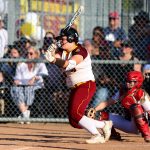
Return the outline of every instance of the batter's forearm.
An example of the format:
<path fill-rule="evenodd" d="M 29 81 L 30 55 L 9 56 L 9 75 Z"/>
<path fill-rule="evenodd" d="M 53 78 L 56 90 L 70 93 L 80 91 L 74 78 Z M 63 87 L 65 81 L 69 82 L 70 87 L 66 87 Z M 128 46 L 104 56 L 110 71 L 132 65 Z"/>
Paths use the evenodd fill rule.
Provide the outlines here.
<path fill-rule="evenodd" d="M 68 65 L 67 61 L 60 58 L 56 58 L 54 62 L 54 64 L 56 64 L 58 66 L 62 68 L 66 68 L 67 64 Z"/>

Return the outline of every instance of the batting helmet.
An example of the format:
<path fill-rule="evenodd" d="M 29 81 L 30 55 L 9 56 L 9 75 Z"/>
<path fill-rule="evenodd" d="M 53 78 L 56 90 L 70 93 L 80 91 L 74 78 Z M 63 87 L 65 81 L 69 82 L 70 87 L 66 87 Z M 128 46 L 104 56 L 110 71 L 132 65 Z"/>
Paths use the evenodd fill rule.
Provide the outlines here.
<path fill-rule="evenodd" d="M 141 72 L 137 71 L 131 71 L 129 72 L 128 72 L 126 76 L 126 80 L 127 82 L 132 81 L 136 81 L 135 87 L 138 88 L 140 88 L 142 85 L 144 80 L 143 75 Z"/>
<path fill-rule="evenodd" d="M 67 28 L 61 29 L 60 36 L 57 37 L 57 39 L 59 39 L 64 36 L 67 36 L 67 41 L 70 43 L 74 42 L 77 43 L 78 41 L 79 36 L 77 31 L 75 31 L 77 30 L 71 27 L 69 28 Z"/>

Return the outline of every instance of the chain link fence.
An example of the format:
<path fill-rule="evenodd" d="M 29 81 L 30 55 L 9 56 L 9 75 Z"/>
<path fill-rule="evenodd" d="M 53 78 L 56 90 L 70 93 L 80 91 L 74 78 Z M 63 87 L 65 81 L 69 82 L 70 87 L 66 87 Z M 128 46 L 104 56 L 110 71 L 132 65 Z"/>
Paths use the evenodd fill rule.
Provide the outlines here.
<path fill-rule="evenodd" d="M 14 85 L 14 78 L 18 64 L 22 63 L 31 62 L 31 60 L 27 57 L 27 53 L 31 45 L 40 52 L 39 58 L 34 60 L 37 64 L 44 63 L 46 67 L 48 74 L 42 75 L 44 86 L 35 90 L 33 104 L 29 107 L 30 111 L 30 121 L 40 122 L 59 121 L 67 122 L 67 111 L 70 89 L 67 88 L 65 82 L 65 76 L 57 66 L 47 63 L 43 57 L 43 53 L 52 42 L 53 44 L 53 40 L 59 33 L 61 28 L 65 27 L 69 20 L 80 5 L 84 6 L 84 12 L 75 22 L 73 26 L 79 31 L 80 37 L 79 42 L 89 50 L 92 60 L 93 71 L 96 79 L 97 90 L 89 107 L 95 106 L 102 101 L 108 99 L 118 90 L 121 83 L 124 83 L 124 77 L 125 73 L 131 70 L 141 70 L 145 75 L 144 88 L 150 93 L 149 83 L 150 73 L 149 61 L 150 57 L 150 35 L 149 14 L 150 2 L 147 0 L 84 0 L 8 0 L 2 0 L 0 11 L 1 17 L 3 21 L 3 26 L 6 30 L 8 34 L 8 39 L 6 43 L 0 44 L 1 50 L 4 49 L 4 54 L 0 60 L 0 121 L 19 121 L 20 111 L 14 101 L 14 98 L 12 94 L 12 88 Z M 122 28 L 116 33 L 107 31 L 110 24 L 110 14 L 114 17 L 118 17 L 118 26 Z M 123 108 L 118 104 L 105 109 L 107 111 L 123 114 Z M 95 41 L 98 36 L 103 40 L 101 43 Z M 7 39 L 4 34 L 3 39 Z M 120 42 L 118 46 L 116 41 Z M 113 11 L 113 15 L 109 13 Z M 100 32 L 97 35 L 96 31 Z M 98 28 L 93 29 L 98 26 Z M 5 44 L 4 47 L 1 46 Z"/>

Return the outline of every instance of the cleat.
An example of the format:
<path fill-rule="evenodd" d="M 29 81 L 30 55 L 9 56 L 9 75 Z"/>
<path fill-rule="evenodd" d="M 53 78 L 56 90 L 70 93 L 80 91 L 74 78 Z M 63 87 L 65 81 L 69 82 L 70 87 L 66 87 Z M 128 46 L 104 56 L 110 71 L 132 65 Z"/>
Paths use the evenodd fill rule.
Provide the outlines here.
<path fill-rule="evenodd" d="M 110 139 L 117 140 L 121 141 L 119 140 L 121 140 L 121 136 L 119 132 L 118 133 L 114 127 L 112 127 L 111 132 L 111 134 Z"/>
<path fill-rule="evenodd" d="M 108 141 L 111 135 L 111 131 L 113 123 L 111 122 L 113 121 L 103 121 L 105 122 L 105 126 L 104 126 L 103 130 L 105 141 Z"/>
<path fill-rule="evenodd" d="M 18 119 L 29 119 L 30 117 L 30 110 L 27 110 L 27 115 L 25 116 L 24 117 L 22 113 L 20 116 L 18 116 Z M 20 121 L 17 123 L 22 124 L 30 124 L 30 122 L 28 121 Z"/>
<path fill-rule="evenodd" d="M 86 143 L 91 144 L 101 143 L 105 143 L 105 140 L 103 136 L 101 135 L 93 135 L 90 139 L 86 140 Z"/>
<path fill-rule="evenodd" d="M 31 122 L 25 122 L 25 124 L 31 124 Z"/>
<path fill-rule="evenodd" d="M 27 117 L 25 118 L 29 119 L 30 117 L 30 110 L 27 110 Z M 26 122 L 24 123 L 26 124 L 30 124 L 30 122 L 28 121 Z"/>
<path fill-rule="evenodd" d="M 150 143 L 150 136 L 145 136 L 144 138 L 145 142 L 146 142 Z"/>
<path fill-rule="evenodd" d="M 119 140 L 121 140 L 121 136 L 119 132 L 113 133 L 111 131 L 111 134 L 110 139 L 117 140 L 121 141 Z"/>
<path fill-rule="evenodd" d="M 22 121 L 17 122 L 20 124 L 24 124 L 24 122 Z M 18 119 L 21 119 L 22 117 L 22 115 L 20 115 L 19 114 Z"/>

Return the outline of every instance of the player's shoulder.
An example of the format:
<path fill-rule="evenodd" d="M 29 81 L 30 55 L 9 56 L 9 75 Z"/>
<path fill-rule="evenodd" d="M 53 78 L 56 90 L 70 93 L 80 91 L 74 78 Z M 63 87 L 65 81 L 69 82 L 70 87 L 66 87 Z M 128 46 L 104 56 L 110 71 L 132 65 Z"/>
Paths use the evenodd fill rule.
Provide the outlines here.
<path fill-rule="evenodd" d="M 88 54 L 87 50 L 82 46 L 79 44 L 78 44 L 77 48 L 71 53 L 74 55 L 82 55 L 84 59 L 85 58 L 86 58 Z"/>

